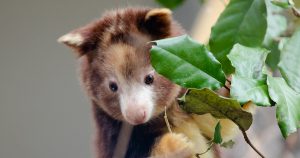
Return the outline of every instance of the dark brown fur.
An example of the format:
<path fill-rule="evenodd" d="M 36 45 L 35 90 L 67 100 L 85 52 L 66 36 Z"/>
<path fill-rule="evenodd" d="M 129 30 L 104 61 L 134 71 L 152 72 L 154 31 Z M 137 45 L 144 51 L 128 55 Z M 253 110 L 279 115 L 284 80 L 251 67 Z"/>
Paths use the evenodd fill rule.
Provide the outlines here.
<path fill-rule="evenodd" d="M 150 46 L 148 42 L 154 40 L 181 35 L 184 32 L 179 25 L 167 16 L 163 14 L 157 14 L 145 20 L 145 17 L 151 9 L 139 8 L 128 8 L 109 12 L 104 15 L 101 19 L 90 24 L 84 27 L 71 32 L 72 34 L 79 33 L 84 38 L 83 42 L 79 44 L 74 44 L 63 41 L 66 44 L 75 49 L 81 62 L 80 67 L 82 85 L 91 99 L 93 104 L 93 111 L 97 128 L 97 141 L 96 149 L 98 158 L 107 158 L 111 157 L 114 150 L 121 125 L 121 121 L 124 119 L 120 111 L 118 93 L 112 93 L 108 87 L 107 76 L 119 74 L 114 71 L 119 71 L 126 81 L 140 80 L 137 74 L 142 74 L 148 71 L 150 65 L 149 54 Z M 126 157 L 131 158 L 139 158 L 148 156 L 156 138 L 162 134 L 162 127 L 165 127 L 164 122 L 160 117 L 156 117 L 145 124 L 139 125 L 134 127 L 133 131 L 127 152 Z M 174 94 L 169 93 L 176 87 L 171 82 L 159 75 L 155 73 L 155 81 L 153 85 L 157 99 L 154 103 L 161 109 L 166 105 L 170 105 L 174 100 Z M 122 53 L 118 52 L 119 47 L 123 49 Z M 161 110 L 154 115 L 158 116 Z M 112 49 L 111 45 L 115 45 Z M 173 98 L 169 100 L 165 98 Z"/>

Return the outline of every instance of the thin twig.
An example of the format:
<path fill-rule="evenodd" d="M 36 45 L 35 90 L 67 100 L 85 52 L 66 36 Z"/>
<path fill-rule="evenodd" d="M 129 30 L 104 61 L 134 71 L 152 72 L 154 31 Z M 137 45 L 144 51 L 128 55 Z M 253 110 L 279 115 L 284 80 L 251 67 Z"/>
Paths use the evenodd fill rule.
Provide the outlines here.
<path fill-rule="evenodd" d="M 300 18 L 300 12 L 294 5 L 292 8 L 293 13 L 296 17 Z"/>
<path fill-rule="evenodd" d="M 165 105 L 165 110 L 164 119 L 168 128 L 169 132 L 172 133 L 172 131 L 168 120 L 166 111 L 167 109 Z"/>
<path fill-rule="evenodd" d="M 224 89 L 225 87 L 229 92 L 230 90 L 230 88 L 228 86 L 224 85 Z"/>
<path fill-rule="evenodd" d="M 231 79 L 230 81 L 227 77 L 226 80 L 230 85 L 231 83 Z"/>
<path fill-rule="evenodd" d="M 256 148 L 251 142 L 247 135 L 247 134 L 243 128 L 239 126 L 241 132 L 242 132 L 244 139 L 247 143 L 247 144 L 251 146 L 251 147 L 257 154 L 261 156 L 261 158 L 265 158 L 265 156 L 257 149 Z"/>
<path fill-rule="evenodd" d="M 201 153 L 197 153 L 194 155 L 198 158 L 200 158 L 200 156 L 206 153 L 211 149 L 214 144 L 213 141 L 208 148 L 207 149 L 207 150 Z"/>

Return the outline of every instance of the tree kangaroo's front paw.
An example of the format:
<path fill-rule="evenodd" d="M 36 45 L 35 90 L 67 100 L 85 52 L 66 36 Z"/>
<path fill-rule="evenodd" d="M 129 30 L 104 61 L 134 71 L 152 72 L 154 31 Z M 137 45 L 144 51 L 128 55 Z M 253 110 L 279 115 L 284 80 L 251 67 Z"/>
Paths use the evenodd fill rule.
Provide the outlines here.
<path fill-rule="evenodd" d="M 172 133 L 168 133 L 163 136 L 155 146 L 152 152 L 152 156 L 156 158 L 188 158 L 193 157 L 194 153 L 193 150 L 194 146 L 185 135 L 181 134 Z"/>

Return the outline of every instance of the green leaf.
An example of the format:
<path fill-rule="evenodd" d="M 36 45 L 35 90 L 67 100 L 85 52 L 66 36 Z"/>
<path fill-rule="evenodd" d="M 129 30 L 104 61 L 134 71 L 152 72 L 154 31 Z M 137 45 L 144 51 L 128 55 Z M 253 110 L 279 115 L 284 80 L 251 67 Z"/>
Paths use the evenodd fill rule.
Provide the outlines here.
<path fill-rule="evenodd" d="M 290 40 L 289 40 L 284 44 L 283 49 L 281 53 L 280 61 L 278 65 L 279 68 L 282 75 L 287 82 L 296 92 L 300 93 L 300 27 L 293 35 Z"/>
<path fill-rule="evenodd" d="M 268 25 L 266 34 L 264 40 L 263 44 L 267 49 L 271 50 L 271 53 L 269 53 L 266 60 L 266 64 L 273 70 L 277 70 L 280 56 L 280 52 L 278 48 L 278 44 L 279 45 L 277 41 L 275 41 L 282 37 L 280 37 L 287 29 L 287 21 L 286 17 L 282 15 L 283 9 L 271 3 L 270 0 L 265 0 L 267 8 L 267 19 Z"/>
<path fill-rule="evenodd" d="M 277 6 L 287 9 L 288 8 L 292 8 L 290 7 L 294 6 L 294 2 L 291 0 L 272 0 L 271 3 Z"/>
<path fill-rule="evenodd" d="M 288 38 L 282 38 L 282 36 L 279 42 L 279 43 L 275 41 L 272 42 L 272 43 L 268 49 L 271 50 L 271 53 L 269 53 L 266 60 L 266 64 L 274 71 L 278 69 L 278 64 L 280 61 L 280 57 L 281 51 L 282 51 L 284 46 L 287 42 L 290 39 Z"/>
<path fill-rule="evenodd" d="M 217 144 L 221 144 L 222 142 L 221 129 L 221 125 L 219 121 L 215 127 L 214 135 L 213 142 Z"/>
<path fill-rule="evenodd" d="M 269 51 L 263 48 L 253 48 L 244 46 L 240 44 L 235 44 L 228 57 L 232 64 L 235 69 L 235 74 L 244 77 L 258 79 L 262 77 L 263 76 L 262 71 L 263 65 L 264 67 L 264 62 Z"/>
<path fill-rule="evenodd" d="M 264 62 L 269 52 L 268 50 L 261 48 L 252 48 L 243 46 L 239 44 L 235 44 L 228 57 L 232 64 L 235 68 L 235 73 L 232 77 L 231 85 L 231 89 L 230 93 L 232 97 L 236 99 L 242 104 L 247 103 L 245 102 L 251 101 L 260 106 L 270 106 L 270 100 L 268 94 L 268 90 L 266 82 L 266 76 L 262 72 L 264 66 Z"/>
<path fill-rule="evenodd" d="M 184 98 L 182 103 L 181 104 L 182 109 L 188 112 L 198 114 L 200 115 L 208 113 L 217 118 L 226 118 L 231 120 L 236 124 L 243 130 L 245 130 L 249 129 L 249 128 L 252 123 L 252 114 L 245 111 L 243 111 L 240 105 L 236 100 L 223 97 L 220 96 L 213 91 L 206 88 L 203 89 L 199 90 L 193 89 L 188 92 Z"/>
<path fill-rule="evenodd" d="M 268 25 L 267 30 L 264 40 L 264 46 L 267 46 L 268 48 L 272 47 L 272 44 L 274 44 L 274 40 L 279 38 L 279 37 L 287 28 L 287 18 L 280 14 L 283 10 L 283 9 L 277 6 L 271 4 L 270 0 L 265 0 L 267 8 L 267 23 L 268 21 L 267 27 Z"/>
<path fill-rule="evenodd" d="M 265 45 L 267 49 L 269 49 L 271 53 L 268 54 L 266 59 L 266 63 L 269 67 L 270 68 L 274 71 L 278 69 L 278 65 L 280 58 L 280 53 L 281 53 L 279 49 L 279 43 L 275 41 L 273 41 L 268 45 L 270 46 L 267 46 Z"/>
<path fill-rule="evenodd" d="M 297 93 L 287 85 L 287 83 L 281 78 L 276 78 L 268 76 L 267 83 L 268 81 L 269 90 L 271 98 L 277 103 L 276 115 L 278 123 L 279 126 L 282 134 L 285 138 L 290 134 L 295 132 L 298 130 L 296 129 L 300 127 L 300 94 Z"/>
<path fill-rule="evenodd" d="M 261 46 L 262 42 L 263 42 L 267 27 L 266 12 L 266 6 L 264 0 L 231 0 L 230 2 L 219 18 L 217 22 L 213 28 L 210 39 L 209 44 L 211 50 L 216 57 L 221 63 L 224 70 L 226 74 L 231 74 L 234 70 L 229 61 L 227 55 L 235 43 L 239 43 L 246 46 L 254 47 Z"/>
<path fill-rule="evenodd" d="M 279 41 L 278 48 L 280 51 L 283 51 L 284 46 L 287 44 L 290 39 L 291 38 L 286 37 L 284 38 L 283 38 Z"/>
<path fill-rule="evenodd" d="M 232 148 L 235 143 L 233 140 L 229 140 L 229 141 L 222 143 L 221 146 L 225 148 Z"/>
<path fill-rule="evenodd" d="M 158 73 L 164 76 L 175 83 L 180 85 L 186 88 L 196 88 L 200 89 L 206 87 L 213 89 L 217 89 L 221 87 L 225 84 L 226 79 L 223 71 L 222 70 L 221 65 L 215 58 L 206 48 L 204 45 L 200 44 L 188 37 L 187 35 L 171 38 L 155 41 L 156 45 L 152 46 L 151 51 L 151 61 L 152 65 Z"/>
<path fill-rule="evenodd" d="M 258 79 L 254 79 L 242 77 L 235 75 L 233 75 L 232 78 L 231 90 L 230 93 L 232 97 L 233 98 L 237 99 L 241 104 L 244 104 L 250 101 L 254 102 L 256 105 L 261 106 L 271 106 L 268 92 L 268 88 L 266 84 L 266 78 Z"/>
<path fill-rule="evenodd" d="M 168 8 L 173 9 L 177 7 L 183 3 L 185 1 L 183 0 L 156 0 L 156 2 L 163 6 Z"/>

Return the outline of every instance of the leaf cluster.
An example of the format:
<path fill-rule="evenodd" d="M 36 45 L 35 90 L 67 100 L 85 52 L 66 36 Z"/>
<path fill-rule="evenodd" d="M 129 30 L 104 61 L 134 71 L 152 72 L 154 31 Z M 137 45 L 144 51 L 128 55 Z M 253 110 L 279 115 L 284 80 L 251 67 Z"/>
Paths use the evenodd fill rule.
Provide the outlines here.
<path fill-rule="evenodd" d="M 221 113 L 225 111 L 224 107 L 231 108 L 230 106 L 242 105 L 250 101 L 259 106 L 272 106 L 276 105 L 277 109 L 276 114 L 279 126 L 285 138 L 291 133 L 295 132 L 300 125 L 300 102 L 298 98 L 300 91 L 300 29 L 294 32 L 290 38 L 285 38 L 275 45 L 272 45 L 283 33 L 287 28 L 287 21 L 286 17 L 280 14 L 274 14 L 283 10 L 275 5 L 290 9 L 295 4 L 290 0 L 283 1 L 241 0 L 231 0 L 212 29 L 210 40 L 208 46 L 200 44 L 189 37 L 187 35 L 155 41 L 156 44 L 151 48 L 151 62 L 156 71 L 180 86 L 191 89 L 183 99 L 184 101 L 183 108 L 189 112 L 201 114 L 210 113 L 216 117 L 221 117 L 213 112 L 217 111 Z M 211 90 L 217 90 L 224 86 L 226 81 L 226 75 L 231 75 L 231 87 L 230 92 L 231 98 L 236 100 L 237 102 L 232 101 L 227 103 L 222 102 L 222 97 L 217 94 L 213 95 Z M 273 78 L 269 68 L 265 63 L 270 56 L 277 55 L 276 52 L 280 52 L 280 55 L 275 63 L 267 62 L 274 65 L 273 70 L 279 68 L 283 78 Z M 280 94 L 274 93 L 275 88 Z M 252 123 L 252 117 L 247 120 Z M 229 115 L 225 115 L 225 117 L 231 119 Z M 237 108 L 234 113 L 239 113 Z M 277 50 L 271 49 L 273 46 Z M 244 117 L 240 116 L 238 118 L 242 119 Z M 285 4 L 291 7 L 283 6 Z M 276 24 L 278 21 L 280 25 Z"/>

